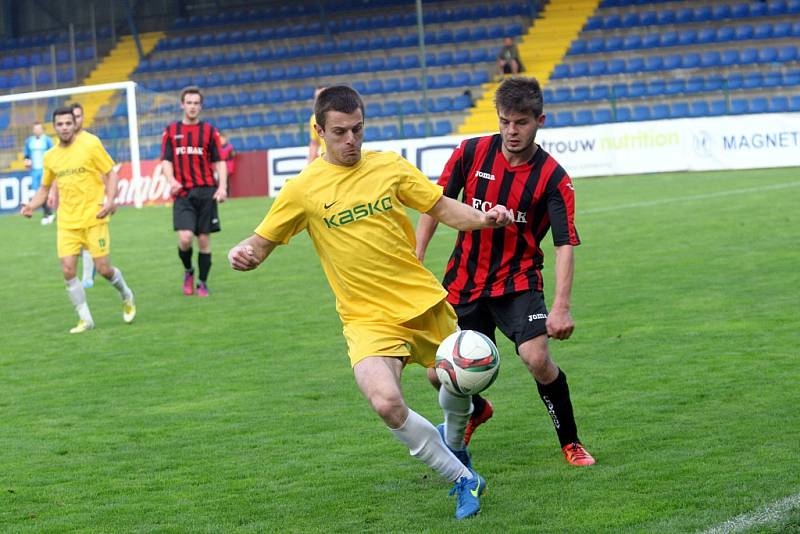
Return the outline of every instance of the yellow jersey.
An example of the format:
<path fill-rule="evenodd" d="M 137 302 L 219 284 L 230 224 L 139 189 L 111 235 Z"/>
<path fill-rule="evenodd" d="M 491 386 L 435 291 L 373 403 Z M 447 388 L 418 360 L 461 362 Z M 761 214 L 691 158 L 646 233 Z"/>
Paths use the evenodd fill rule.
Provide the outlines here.
<path fill-rule="evenodd" d="M 326 146 L 324 140 L 320 137 L 315 128 L 316 123 L 315 114 L 312 113 L 309 122 L 309 126 L 310 140 L 318 143 L 319 148 L 318 155 L 321 156 L 325 151 Z"/>
<path fill-rule="evenodd" d="M 445 297 L 446 293 L 437 278 L 417 260 L 415 253 L 415 233 L 404 206 L 423 212 L 430 210 L 442 196 L 442 189 L 397 153 L 364 151 L 361 160 L 351 167 L 337 166 L 317 157 L 298 176 L 286 182 L 265 218 L 254 232 L 261 237 L 283 245 L 304 229 L 308 231 L 336 300 L 337 310 L 344 324 L 354 322 L 402 323 L 420 315 Z"/>
<path fill-rule="evenodd" d="M 59 227 L 70 229 L 88 228 L 95 225 L 109 222 L 107 218 L 98 220 L 95 216 L 105 202 L 105 186 L 101 176 L 112 170 L 114 163 L 99 139 L 91 133 L 81 131 L 67 148 L 57 144 L 44 155 L 44 170 L 42 183 L 47 186 L 56 181 L 58 188 L 59 202 L 57 223 Z"/>

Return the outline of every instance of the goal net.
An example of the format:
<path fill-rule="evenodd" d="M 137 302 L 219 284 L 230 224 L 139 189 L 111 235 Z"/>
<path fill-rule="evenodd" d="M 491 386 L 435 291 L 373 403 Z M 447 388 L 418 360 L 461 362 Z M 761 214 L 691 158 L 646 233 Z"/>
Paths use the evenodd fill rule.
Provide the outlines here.
<path fill-rule="evenodd" d="M 25 141 L 31 134 L 34 122 L 41 122 L 46 134 L 57 140 L 52 124 L 52 114 L 55 109 L 77 102 L 81 104 L 84 110 L 83 128 L 99 137 L 114 161 L 119 164 L 120 190 L 117 199 L 120 204 L 133 204 L 139 207 L 151 197 L 152 180 L 143 181 L 141 164 L 143 148 L 147 155 L 153 153 L 152 142 L 144 147 L 140 143 L 139 113 L 152 114 L 163 104 L 153 95 L 137 98 L 136 84 L 132 81 L 5 95 L 0 96 L 0 170 L 24 172 L 23 155 Z M 25 202 L 34 192 L 29 189 L 30 182 L 22 179 L 20 191 L 21 201 Z"/>

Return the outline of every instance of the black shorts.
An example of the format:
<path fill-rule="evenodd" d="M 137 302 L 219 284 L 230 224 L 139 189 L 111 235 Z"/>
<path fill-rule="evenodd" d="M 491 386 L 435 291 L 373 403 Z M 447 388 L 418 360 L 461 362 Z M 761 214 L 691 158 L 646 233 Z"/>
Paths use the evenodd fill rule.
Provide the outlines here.
<path fill-rule="evenodd" d="M 546 322 L 548 314 L 543 293 L 535 291 L 527 291 L 495 297 L 480 298 L 472 302 L 454 306 L 458 319 L 458 324 L 461 329 L 468 329 L 480 332 L 496 342 L 495 329 L 499 328 L 504 335 L 516 344 L 517 351 L 521 343 L 547 333 Z"/>
<path fill-rule="evenodd" d="M 176 197 L 173 206 L 173 222 L 174 230 L 191 230 L 195 235 L 219 232 L 221 228 L 218 215 L 217 202 L 213 197 L 216 191 L 217 187 L 196 187 L 189 190 L 188 195 Z"/>

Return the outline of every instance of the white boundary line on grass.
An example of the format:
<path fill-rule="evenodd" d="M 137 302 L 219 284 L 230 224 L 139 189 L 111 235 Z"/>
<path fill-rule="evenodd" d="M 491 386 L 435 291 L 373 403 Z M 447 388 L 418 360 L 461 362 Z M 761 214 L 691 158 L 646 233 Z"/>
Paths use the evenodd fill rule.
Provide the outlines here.
<path fill-rule="evenodd" d="M 800 507 L 800 493 L 798 493 L 767 505 L 757 511 L 737 516 L 703 532 L 703 534 L 730 534 L 739 532 L 754 527 L 776 522 L 781 520 L 791 511 L 796 508 Z"/>
<path fill-rule="evenodd" d="M 800 181 L 796 182 L 790 182 L 768 185 L 760 187 L 737 189 L 712 193 L 681 197 L 675 197 L 643 202 L 596 208 L 585 210 L 578 210 L 579 215 L 595 214 L 600 213 L 611 212 L 624 209 L 650 207 L 660 205 L 688 201 L 692 201 L 723 197 L 749 193 L 753 193 L 791 188 L 800 186 Z"/>

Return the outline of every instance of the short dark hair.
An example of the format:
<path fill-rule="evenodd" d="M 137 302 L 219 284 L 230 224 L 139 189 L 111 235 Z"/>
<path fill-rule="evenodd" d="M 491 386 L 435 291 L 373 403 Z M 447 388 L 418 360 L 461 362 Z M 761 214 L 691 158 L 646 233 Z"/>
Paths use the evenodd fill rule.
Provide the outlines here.
<path fill-rule="evenodd" d="M 69 115 L 73 118 L 73 122 L 75 122 L 75 117 L 73 113 L 73 109 L 70 107 L 59 107 L 54 110 L 52 116 L 52 120 L 55 124 L 56 117 L 62 115 Z"/>
<path fill-rule="evenodd" d="M 325 114 L 329 111 L 336 111 L 349 114 L 354 112 L 359 108 L 364 116 L 364 104 L 358 92 L 354 89 L 345 85 L 336 85 L 324 89 L 318 96 L 315 102 L 314 109 L 314 113 L 316 122 L 323 130 L 325 126 Z"/>
<path fill-rule="evenodd" d="M 194 85 L 189 86 L 185 87 L 181 90 L 180 97 L 180 102 L 183 103 L 184 101 L 184 97 L 188 94 L 196 94 L 200 96 L 200 101 L 202 105 L 203 99 L 203 95 L 199 87 Z"/>
<path fill-rule="evenodd" d="M 82 105 L 78 102 L 74 102 L 68 105 L 68 107 L 73 111 L 76 109 L 81 109 L 79 110 L 84 111 L 84 109 Z"/>
<path fill-rule="evenodd" d="M 539 83 L 535 78 L 523 77 L 513 77 L 507 79 L 501 83 L 496 92 L 495 97 L 495 106 L 498 111 L 512 111 L 525 114 L 531 114 L 537 118 L 543 114 L 543 94 Z"/>

